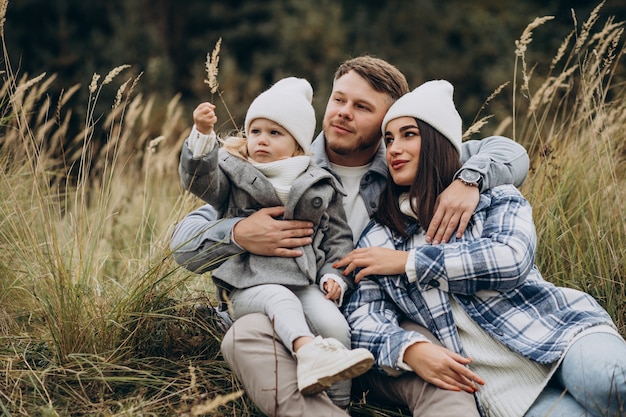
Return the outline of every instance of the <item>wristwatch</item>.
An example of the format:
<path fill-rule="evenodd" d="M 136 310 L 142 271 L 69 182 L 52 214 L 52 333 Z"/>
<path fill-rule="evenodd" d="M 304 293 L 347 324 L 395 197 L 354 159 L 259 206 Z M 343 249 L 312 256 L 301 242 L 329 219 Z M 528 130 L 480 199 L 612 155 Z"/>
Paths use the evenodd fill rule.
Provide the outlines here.
<path fill-rule="evenodd" d="M 457 178 L 461 180 L 465 185 L 478 187 L 480 189 L 483 180 L 482 176 L 479 172 L 469 169 L 462 169 L 458 174 Z"/>

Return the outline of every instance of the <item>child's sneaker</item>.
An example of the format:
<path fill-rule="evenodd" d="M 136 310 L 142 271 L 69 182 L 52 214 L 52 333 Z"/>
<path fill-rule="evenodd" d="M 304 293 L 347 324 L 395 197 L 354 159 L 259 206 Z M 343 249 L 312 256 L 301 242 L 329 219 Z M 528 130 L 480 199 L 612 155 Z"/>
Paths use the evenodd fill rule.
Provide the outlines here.
<path fill-rule="evenodd" d="M 317 336 L 314 341 L 300 348 L 296 354 L 298 387 L 302 395 L 314 395 L 328 388 L 334 383 L 341 380 L 351 379 L 367 372 L 374 363 L 374 356 L 366 349 L 361 348 L 349 350 L 336 339 L 330 338 L 325 339 Z"/>

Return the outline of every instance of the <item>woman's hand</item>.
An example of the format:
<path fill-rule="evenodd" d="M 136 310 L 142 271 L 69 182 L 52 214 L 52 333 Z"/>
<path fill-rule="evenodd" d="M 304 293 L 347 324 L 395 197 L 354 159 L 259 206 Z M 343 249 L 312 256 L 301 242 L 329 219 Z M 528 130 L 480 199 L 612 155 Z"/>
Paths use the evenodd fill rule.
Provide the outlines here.
<path fill-rule="evenodd" d="M 355 283 L 357 283 L 363 278 L 369 275 L 390 275 L 401 274 L 405 272 L 405 266 L 408 256 L 408 252 L 379 247 L 368 247 L 355 249 L 343 258 L 335 263 L 333 267 L 338 268 L 345 267 L 343 274 L 348 275 L 358 268 L 362 268 L 355 276 Z"/>
<path fill-rule="evenodd" d="M 418 342 L 408 347 L 404 354 L 403 360 L 408 365 L 424 380 L 440 388 L 455 391 L 465 391 L 472 394 L 478 390 L 477 384 L 484 385 L 485 381 L 465 366 L 473 360 L 464 357 L 453 352 L 444 347 L 432 343 L 424 342 Z"/>

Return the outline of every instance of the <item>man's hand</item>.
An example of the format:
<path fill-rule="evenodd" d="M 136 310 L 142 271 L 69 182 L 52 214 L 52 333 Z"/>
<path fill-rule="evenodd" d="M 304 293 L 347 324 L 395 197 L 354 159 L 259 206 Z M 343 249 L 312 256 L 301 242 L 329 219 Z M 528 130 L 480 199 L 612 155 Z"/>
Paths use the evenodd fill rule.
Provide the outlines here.
<path fill-rule="evenodd" d="M 379 247 L 369 247 L 367 248 L 359 248 L 354 250 L 333 265 L 334 268 L 338 268 L 345 267 L 343 274 L 348 275 L 358 268 L 362 268 L 356 275 L 354 280 L 356 284 L 363 278 L 369 275 L 386 275 L 401 274 L 405 272 L 405 266 L 408 256 L 408 252 Z"/>
<path fill-rule="evenodd" d="M 193 119 L 197 129 L 200 133 L 205 134 L 209 134 L 212 132 L 217 121 L 217 117 L 215 113 L 215 105 L 208 102 L 204 102 L 199 104 L 193 112 Z"/>
<path fill-rule="evenodd" d="M 459 391 L 463 390 L 469 393 L 475 393 L 478 389 L 476 384 L 483 385 L 485 384 L 484 380 L 464 365 L 471 363 L 471 359 L 459 355 L 441 346 L 432 343 L 424 342 L 418 342 L 408 347 L 405 351 L 403 361 L 408 365 L 424 380 L 440 388 L 448 390 Z"/>
<path fill-rule="evenodd" d="M 434 214 L 430 224 L 426 233 L 426 242 L 434 244 L 444 243 L 448 242 L 455 230 L 457 230 L 456 237 L 461 238 L 478 204 L 480 197 L 480 192 L 478 188 L 466 185 L 459 180 L 455 180 L 439 195 L 436 201 Z"/>
<path fill-rule="evenodd" d="M 236 243 L 248 252 L 258 255 L 266 256 L 297 257 L 302 255 L 302 251 L 296 248 L 312 243 L 313 226 L 311 222 L 295 220 L 275 220 L 284 214 L 284 207 L 273 207 L 262 209 L 237 223 L 233 229 L 233 233 Z"/>

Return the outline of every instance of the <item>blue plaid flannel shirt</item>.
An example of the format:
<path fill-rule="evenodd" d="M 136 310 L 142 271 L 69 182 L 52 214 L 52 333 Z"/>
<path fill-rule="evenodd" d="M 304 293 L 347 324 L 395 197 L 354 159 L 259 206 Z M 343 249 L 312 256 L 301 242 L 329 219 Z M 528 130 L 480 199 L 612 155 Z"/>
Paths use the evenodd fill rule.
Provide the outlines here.
<path fill-rule="evenodd" d="M 548 364 L 558 360 L 573 337 L 581 331 L 595 325 L 606 324 L 616 328 L 608 314 L 589 294 L 569 288 L 558 287 L 544 280 L 534 263 L 536 236 L 530 204 L 513 185 L 502 185 L 480 195 L 480 202 L 462 238 L 440 245 L 418 245 L 416 236 L 425 233 L 414 225 L 410 231 L 413 237 L 402 239 L 387 228 L 373 222 L 368 225 L 359 242 L 358 247 L 380 246 L 410 252 L 410 258 L 415 260 L 415 275 L 410 283 L 407 274 L 387 276 L 369 276 L 360 282 L 344 307 L 344 313 L 352 329 L 352 346 L 367 348 L 375 355 L 377 368 L 393 375 L 404 369 L 399 366 L 404 349 L 412 343 L 427 340 L 418 332 L 406 331 L 399 326 L 400 320 L 407 319 L 426 327 L 450 350 L 464 354 L 450 309 L 450 297 L 454 298 L 485 331 L 513 350 L 539 363 Z"/>

